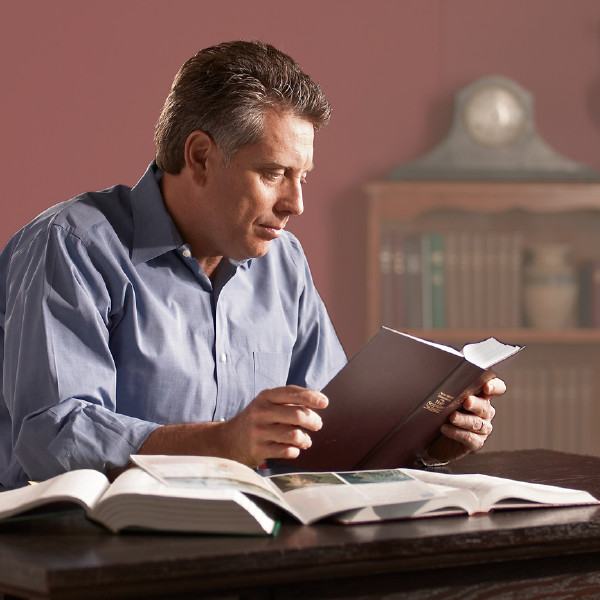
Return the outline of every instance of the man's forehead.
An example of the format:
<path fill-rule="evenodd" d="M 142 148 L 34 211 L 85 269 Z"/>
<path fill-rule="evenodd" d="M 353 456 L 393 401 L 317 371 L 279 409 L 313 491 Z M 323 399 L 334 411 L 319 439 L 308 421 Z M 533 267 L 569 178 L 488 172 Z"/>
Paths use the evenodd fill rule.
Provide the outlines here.
<path fill-rule="evenodd" d="M 246 149 L 255 154 L 255 159 L 263 161 L 265 167 L 300 169 L 307 171 L 314 169 L 313 157 L 314 127 L 310 121 L 302 119 L 290 114 L 281 115 L 277 114 L 272 114 L 264 119 L 262 136 L 259 141 Z"/>

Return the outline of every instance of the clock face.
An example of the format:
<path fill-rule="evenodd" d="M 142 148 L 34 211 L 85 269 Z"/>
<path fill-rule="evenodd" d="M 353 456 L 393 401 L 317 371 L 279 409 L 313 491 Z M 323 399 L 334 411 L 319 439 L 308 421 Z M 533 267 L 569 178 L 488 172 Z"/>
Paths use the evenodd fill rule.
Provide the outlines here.
<path fill-rule="evenodd" d="M 476 143 L 491 147 L 500 147 L 509 145 L 517 140 L 523 132 L 527 119 L 526 109 L 519 97 L 508 87 L 494 83 L 477 88 L 466 100 L 463 106 L 463 120 L 467 133 Z"/>

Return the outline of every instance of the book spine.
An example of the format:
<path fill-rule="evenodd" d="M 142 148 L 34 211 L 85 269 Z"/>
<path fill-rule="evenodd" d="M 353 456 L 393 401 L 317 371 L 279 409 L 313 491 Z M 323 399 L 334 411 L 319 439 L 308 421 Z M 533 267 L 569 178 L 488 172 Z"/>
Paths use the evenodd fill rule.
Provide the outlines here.
<path fill-rule="evenodd" d="M 433 328 L 442 328 L 446 327 L 446 309 L 445 296 L 446 292 L 445 277 L 445 257 L 444 238 L 442 234 L 438 233 L 433 233 L 429 235 L 430 249 L 430 276 L 431 298 L 431 323 Z"/>
<path fill-rule="evenodd" d="M 591 307 L 592 317 L 591 319 L 594 327 L 600 327 L 600 262 L 595 262 L 593 270 L 591 288 Z"/>
<path fill-rule="evenodd" d="M 404 295 L 405 299 L 405 323 L 407 328 L 421 328 L 423 324 L 422 311 L 422 282 L 421 249 L 420 236 L 416 235 L 406 237 L 405 246 L 406 271 Z"/>
<path fill-rule="evenodd" d="M 510 234 L 509 253 L 509 267 L 510 273 L 509 294 L 510 320 L 509 327 L 520 327 L 523 323 L 522 296 L 523 296 L 522 287 L 523 251 L 523 241 L 521 232 Z"/>
<path fill-rule="evenodd" d="M 579 266 L 578 273 L 578 293 L 577 322 L 580 327 L 593 327 L 593 311 L 592 304 L 593 292 L 594 262 L 584 262 Z"/>
<path fill-rule="evenodd" d="M 481 299 L 483 311 L 483 325 L 486 327 L 495 327 L 498 320 L 500 307 L 498 290 L 499 260 L 499 236 L 494 232 L 487 232 L 483 239 L 483 262 L 484 262 L 482 283 L 483 287 L 482 299 Z"/>
<path fill-rule="evenodd" d="M 394 327 L 398 329 L 404 328 L 405 324 L 405 295 L 406 263 L 404 233 L 398 228 L 394 233 L 392 243 L 392 265 L 393 319 Z"/>
<path fill-rule="evenodd" d="M 485 281 L 486 275 L 485 268 L 486 264 L 485 249 L 485 233 L 475 232 L 471 234 L 471 271 L 468 288 L 471 296 L 470 300 L 472 305 L 470 326 L 476 328 L 486 327 L 485 317 L 486 305 L 487 298 L 485 294 L 486 290 Z"/>
<path fill-rule="evenodd" d="M 495 326 L 502 328 L 517 326 L 517 324 L 513 322 L 514 312 L 512 307 L 513 297 L 511 270 L 512 270 L 511 257 L 511 234 L 501 233 L 498 237 L 496 250 L 498 259 L 497 281 L 497 289 L 491 293 L 496 293 L 498 301 L 496 312 L 496 321 Z"/>
<path fill-rule="evenodd" d="M 460 273 L 461 288 L 460 311 L 460 316 L 459 320 L 462 328 L 472 326 L 472 301 L 471 284 L 473 275 L 471 265 L 472 254 L 471 253 L 471 238 L 469 233 L 465 232 L 460 232 L 458 239 L 458 258 Z"/>
<path fill-rule="evenodd" d="M 381 289 L 380 304 L 381 323 L 387 325 L 392 325 L 393 315 L 393 292 L 392 259 L 393 255 L 392 246 L 392 239 L 393 233 L 391 228 L 388 224 L 384 224 L 381 238 L 379 256 L 379 262 Z"/>
<path fill-rule="evenodd" d="M 479 393 L 485 382 L 494 377 L 495 373 L 492 369 L 484 370 L 465 360 L 451 372 L 442 384 L 438 386 L 412 411 L 387 434 L 377 445 L 368 452 L 356 468 L 367 469 L 375 465 L 379 468 L 393 468 L 410 464 L 441 435 L 439 429 L 453 411 L 458 409 L 469 395 Z M 404 448 L 404 454 L 399 453 L 399 448 Z"/>
<path fill-rule="evenodd" d="M 432 300 L 431 277 L 431 243 L 429 234 L 423 234 L 420 236 L 421 258 L 421 297 L 422 327 L 425 329 L 431 329 L 432 325 Z"/>
<path fill-rule="evenodd" d="M 458 239 L 457 234 L 451 232 L 445 234 L 444 239 L 445 261 L 445 274 L 444 278 L 445 282 L 446 319 L 448 328 L 456 328 L 461 327 L 460 314 L 461 290 L 462 286 L 459 267 L 458 246 Z"/>

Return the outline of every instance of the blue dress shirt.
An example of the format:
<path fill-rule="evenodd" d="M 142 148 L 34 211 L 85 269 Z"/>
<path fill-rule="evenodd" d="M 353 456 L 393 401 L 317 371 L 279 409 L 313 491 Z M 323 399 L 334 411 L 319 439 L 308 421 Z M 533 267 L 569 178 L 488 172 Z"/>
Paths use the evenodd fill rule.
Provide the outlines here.
<path fill-rule="evenodd" d="M 22 485 L 29 479 L 44 479 L 71 469 L 91 468 L 106 472 L 124 465 L 159 424 L 216 421 L 233 417 L 263 389 L 292 384 L 320 390 L 347 361 L 322 301 L 314 286 L 302 248 L 296 238 L 287 232 L 272 242 L 266 256 L 239 263 L 223 259 L 211 283 L 180 236 L 164 206 L 159 186 L 161 172 L 153 162 L 135 188 L 118 186 L 99 192 L 87 193 L 49 209 L 13 236 L 0 256 L 1 391 L 0 408 L 0 481 L 6 488 Z"/>

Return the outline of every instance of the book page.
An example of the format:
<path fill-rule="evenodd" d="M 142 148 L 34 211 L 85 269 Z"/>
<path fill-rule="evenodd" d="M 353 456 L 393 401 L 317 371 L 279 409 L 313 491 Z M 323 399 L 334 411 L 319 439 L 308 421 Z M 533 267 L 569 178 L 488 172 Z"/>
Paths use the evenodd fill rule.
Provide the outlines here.
<path fill-rule="evenodd" d="M 228 460 L 209 457 L 183 457 L 136 455 L 132 460 L 175 494 L 185 490 L 205 490 L 211 494 L 241 492 L 265 499 L 275 504 L 303 523 L 308 524 L 346 510 L 372 505 L 421 501 L 431 497 L 432 493 L 428 486 L 397 469 L 351 472 L 316 472 L 292 473 L 263 477 L 241 464 Z M 123 477 L 125 472 L 113 485 Z"/>
<path fill-rule="evenodd" d="M 482 498 L 486 505 L 495 508 L 507 508 L 526 507 L 531 504 L 562 506 L 575 505 L 595 504 L 599 501 L 586 491 L 567 488 L 557 486 L 510 480 L 504 480 L 487 476 L 481 476 L 486 478 L 490 487 Z"/>
<path fill-rule="evenodd" d="M 469 490 L 477 496 L 479 505 L 479 510 L 487 512 L 493 508 L 512 508 L 525 507 L 534 503 L 548 505 L 561 505 L 594 504 L 598 502 L 592 495 L 585 491 L 577 490 L 555 486 L 527 482 L 478 474 L 450 474 L 427 471 L 418 471 L 409 470 L 413 476 L 427 483 L 447 485 L 456 488 Z"/>
<path fill-rule="evenodd" d="M 301 514 L 307 523 L 353 509 L 371 506 L 390 504 L 417 503 L 431 498 L 433 494 L 429 486 L 422 483 L 398 469 L 377 470 L 348 472 L 304 472 L 279 475 L 274 475 L 269 478 L 281 491 L 288 504 Z"/>
<path fill-rule="evenodd" d="M 348 511 L 335 516 L 336 521 L 344 524 L 403 519 L 409 519 L 462 514 L 473 514 L 479 510 L 478 498 L 468 489 L 461 489 L 439 484 L 428 484 L 433 497 L 418 502 L 394 503 L 371 506 L 365 508 Z"/>
<path fill-rule="evenodd" d="M 463 356 L 462 352 L 451 346 L 446 345 L 438 343 L 411 335 L 407 333 L 394 330 L 391 330 L 398 334 L 412 339 L 446 352 L 448 352 L 457 356 Z M 390 328 L 384 327 L 386 329 Z"/>
<path fill-rule="evenodd" d="M 126 496 L 137 495 L 146 497 L 175 498 L 186 498 L 196 500 L 230 500 L 240 493 L 234 485 L 228 486 L 183 485 L 163 482 L 141 468 L 131 468 L 121 474 L 108 488 L 98 503 L 100 505 L 107 501 L 120 496 Z"/>
<path fill-rule="evenodd" d="M 0 520 L 21 514 L 31 509 L 57 502 L 72 502 L 88 510 L 93 507 L 110 483 L 104 474 L 93 470 L 83 469 L 64 473 L 48 480 L 24 487 L 0 493 Z"/>
<path fill-rule="evenodd" d="M 152 455 L 133 455 L 131 458 L 134 463 L 167 486 L 188 487 L 199 487 L 219 489 L 234 489 L 246 493 L 250 493 L 277 503 L 281 503 L 281 496 L 269 481 L 248 467 L 235 461 L 215 457 Z"/>
<path fill-rule="evenodd" d="M 522 346 L 514 346 L 502 343 L 494 338 L 489 338 L 483 341 L 465 345 L 463 348 L 463 354 L 468 361 L 484 369 L 486 369 L 506 359 L 522 349 Z"/>

